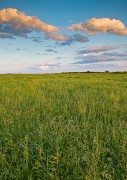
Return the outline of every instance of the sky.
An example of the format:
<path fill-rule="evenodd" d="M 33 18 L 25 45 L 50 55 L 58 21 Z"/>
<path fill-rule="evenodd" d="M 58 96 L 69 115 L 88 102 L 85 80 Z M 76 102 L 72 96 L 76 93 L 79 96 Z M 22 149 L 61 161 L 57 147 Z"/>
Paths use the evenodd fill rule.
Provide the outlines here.
<path fill-rule="evenodd" d="M 0 0 L 0 73 L 48 73 L 71 72 L 97 71 L 101 72 L 106 70 L 111 71 L 127 71 L 127 0 L 26 0 Z"/>

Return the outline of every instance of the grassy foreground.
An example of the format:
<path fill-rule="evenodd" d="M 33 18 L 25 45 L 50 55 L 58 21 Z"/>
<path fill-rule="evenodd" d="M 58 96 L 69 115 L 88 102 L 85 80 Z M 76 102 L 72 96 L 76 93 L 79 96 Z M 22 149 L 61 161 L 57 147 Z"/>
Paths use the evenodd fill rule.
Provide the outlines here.
<path fill-rule="evenodd" d="M 127 179 L 127 73 L 77 73 L 75 74 L 29 75 L 0 75 L 0 135 L 1 141 L 0 158 L 0 170 L 1 172 L 0 179 L 4 180 L 8 179 L 35 180 L 41 179 L 48 180 L 52 179 L 57 180 L 61 179 L 66 180 L 122 180 Z"/>

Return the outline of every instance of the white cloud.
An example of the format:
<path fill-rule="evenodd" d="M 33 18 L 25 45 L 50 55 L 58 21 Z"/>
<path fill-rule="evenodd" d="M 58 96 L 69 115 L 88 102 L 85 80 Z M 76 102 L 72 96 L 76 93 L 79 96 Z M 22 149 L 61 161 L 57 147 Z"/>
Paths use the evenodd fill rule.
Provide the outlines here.
<path fill-rule="evenodd" d="M 46 62 L 48 63 L 44 63 L 36 65 L 35 65 L 31 68 L 29 68 L 35 71 L 49 71 L 54 69 L 59 68 L 61 63 L 60 63 Z"/>

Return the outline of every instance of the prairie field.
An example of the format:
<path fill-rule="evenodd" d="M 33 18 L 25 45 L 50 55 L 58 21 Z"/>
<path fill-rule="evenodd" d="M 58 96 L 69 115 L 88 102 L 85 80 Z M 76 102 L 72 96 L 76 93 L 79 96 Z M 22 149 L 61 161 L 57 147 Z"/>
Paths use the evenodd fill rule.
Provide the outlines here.
<path fill-rule="evenodd" d="M 0 179 L 5 180 L 9 180 L 13 179 L 20 180 L 53 180 L 104 180 L 123 180 L 127 179 L 127 73 L 63 73 L 63 74 L 17 75 L 8 74 L 4 75 L 0 75 L 0 137 L 1 141 L 0 154 L 1 158 L 0 163 Z"/>

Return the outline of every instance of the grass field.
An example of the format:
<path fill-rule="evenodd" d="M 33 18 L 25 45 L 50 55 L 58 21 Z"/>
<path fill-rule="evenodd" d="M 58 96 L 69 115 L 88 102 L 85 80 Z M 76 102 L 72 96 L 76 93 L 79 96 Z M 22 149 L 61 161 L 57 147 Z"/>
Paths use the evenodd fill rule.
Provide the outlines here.
<path fill-rule="evenodd" d="M 1 163 L 0 168 L 1 174 L 0 179 L 4 180 L 8 179 L 25 180 L 37 180 L 41 179 L 48 180 L 52 179 L 57 180 L 104 180 L 123 180 L 127 179 L 127 73 L 69 73 L 67 74 L 26 75 L 0 75 L 0 120 L 1 156 Z"/>

